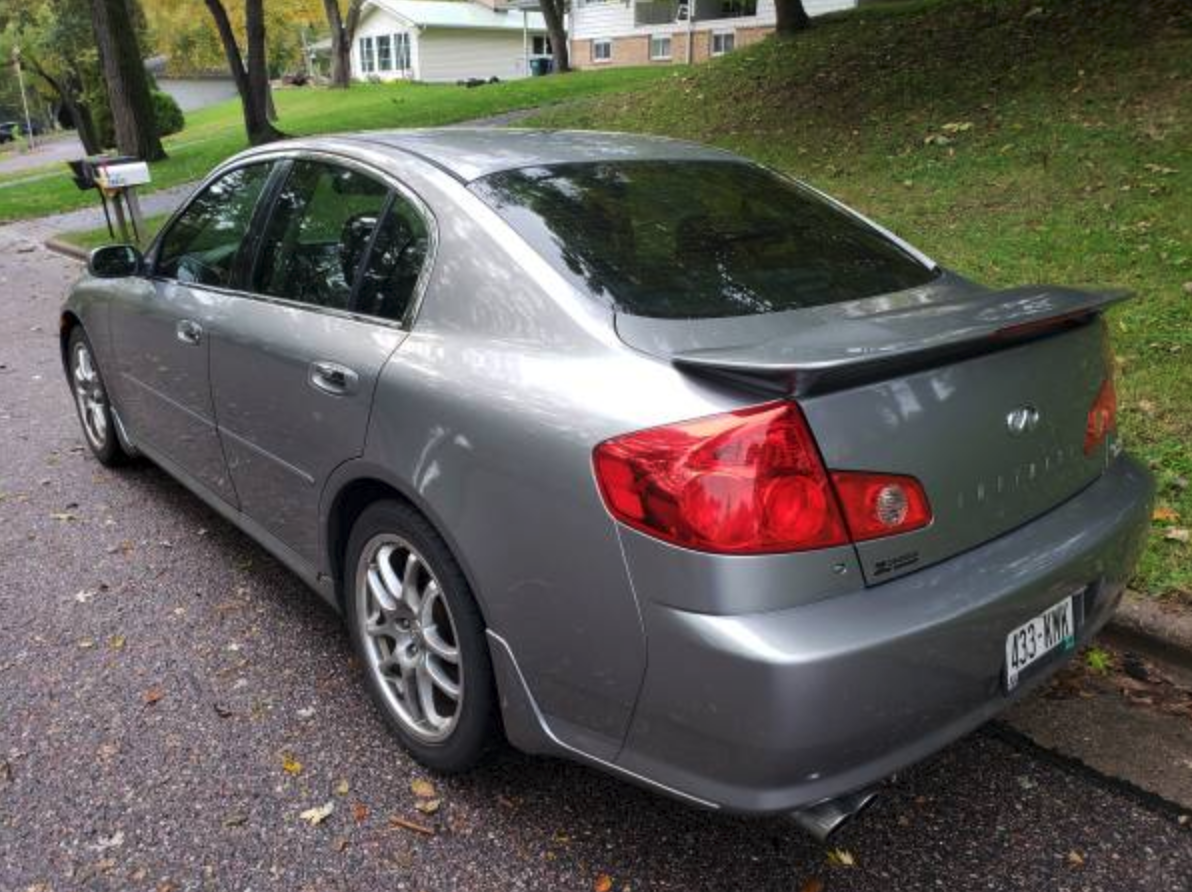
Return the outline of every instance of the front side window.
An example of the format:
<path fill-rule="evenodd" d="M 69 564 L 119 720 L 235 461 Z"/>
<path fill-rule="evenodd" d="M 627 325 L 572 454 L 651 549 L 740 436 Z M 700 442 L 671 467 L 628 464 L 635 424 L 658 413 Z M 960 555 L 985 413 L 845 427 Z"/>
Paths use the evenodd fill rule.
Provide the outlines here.
<path fill-rule="evenodd" d="M 358 312 L 399 322 L 404 319 L 412 301 L 429 249 L 428 230 L 423 217 L 413 205 L 398 193 L 394 198 L 383 220 L 361 273 L 355 307 Z"/>
<path fill-rule="evenodd" d="M 650 58 L 653 60 L 669 60 L 671 57 L 671 38 L 667 35 L 657 35 L 650 38 Z"/>
<path fill-rule="evenodd" d="M 563 164 L 502 171 L 474 181 L 469 187 L 488 203 L 543 256 L 575 284 L 623 313 L 660 318 L 703 318 L 754 315 L 844 302 L 915 287 L 933 280 L 938 274 L 886 235 L 816 193 L 754 165 L 730 161 L 676 161 L 671 160 Z"/>
<path fill-rule="evenodd" d="M 392 39 L 390 35 L 381 35 L 376 38 L 377 67 L 380 72 L 393 71 Z"/>
<path fill-rule="evenodd" d="M 372 37 L 362 37 L 359 41 L 359 51 L 361 59 L 361 68 L 364 73 L 373 73 L 375 69 L 374 42 Z"/>
<path fill-rule="evenodd" d="M 592 57 L 593 61 L 607 61 L 611 60 L 611 41 L 607 40 L 594 40 L 591 45 Z"/>
<path fill-rule="evenodd" d="M 312 161 L 295 161 L 280 191 L 262 240 L 253 277 L 254 292 L 323 307 L 349 310 L 352 292 L 361 263 L 369 247 L 388 196 L 389 188 L 375 179 L 350 169 Z"/>
<path fill-rule="evenodd" d="M 712 55 L 715 56 L 723 55 L 733 50 L 735 46 L 735 34 L 731 32 L 724 32 L 712 34 Z"/>
<path fill-rule="evenodd" d="M 225 287 L 233 285 L 235 263 L 251 221 L 256 204 L 272 169 L 272 164 L 261 163 L 237 168 L 222 176 L 195 197 L 169 228 L 161 240 L 155 270 L 157 275 L 189 283 Z"/>

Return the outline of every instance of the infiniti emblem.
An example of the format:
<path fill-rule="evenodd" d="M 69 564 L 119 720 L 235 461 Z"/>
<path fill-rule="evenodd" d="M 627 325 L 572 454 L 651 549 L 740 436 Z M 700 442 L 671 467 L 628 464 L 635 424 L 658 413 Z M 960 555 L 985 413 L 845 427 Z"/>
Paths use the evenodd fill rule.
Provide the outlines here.
<path fill-rule="evenodd" d="M 1006 417 L 1006 425 L 1009 432 L 1012 436 L 1020 436 L 1033 431 L 1038 427 L 1040 416 L 1038 409 L 1030 405 L 1024 405 L 1011 410 Z"/>

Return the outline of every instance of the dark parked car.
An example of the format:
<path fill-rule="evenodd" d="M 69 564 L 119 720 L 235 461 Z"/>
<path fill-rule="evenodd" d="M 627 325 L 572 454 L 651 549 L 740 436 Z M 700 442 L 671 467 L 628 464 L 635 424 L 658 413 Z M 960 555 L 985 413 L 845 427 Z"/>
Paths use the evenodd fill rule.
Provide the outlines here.
<path fill-rule="evenodd" d="M 142 256 L 129 246 L 99 249 L 62 311 L 62 353 L 88 443 L 105 464 L 141 451 L 260 542 L 344 614 L 371 694 L 405 746 L 428 767 L 467 770 L 503 737 L 526 751 L 565 755 L 708 809 L 790 814 L 820 836 L 863 807 L 879 780 L 967 733 L 1047 678 L 1101 627 L 1117 605 L 1148 531 L 1151 479 L 1118 440 L 1113 369 L 1102 311 L 1125 295 L 1037 285 L 996 292 L 961 277 L 831 198 L 738 157 L 697 145 L 633 135 L 454 129 L 297 140 L 243 153 L 216 169 Z"/>

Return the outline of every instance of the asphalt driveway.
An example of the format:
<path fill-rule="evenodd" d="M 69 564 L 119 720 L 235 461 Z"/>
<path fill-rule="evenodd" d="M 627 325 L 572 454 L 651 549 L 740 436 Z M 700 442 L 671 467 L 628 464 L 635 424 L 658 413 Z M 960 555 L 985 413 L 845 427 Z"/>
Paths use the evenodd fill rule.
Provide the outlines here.
<path fill-rule="evenodd" d="M 56 333 L 58 304 L 78 265 L 16 240 L 0 249 L 0 890 L 348 890 L 816 890 L 972 890 L 1192 890 L 1192 831 L 1170 807 L 1042 753 L 1010 733 L 980 732 L 896 780 L 873 810 L 838 839 L 835 857 L 782 820 L 744 820 L 700 813 L 570 764 L 509 754 L 475 776 L 431 778 L 402 754 L 365 697 L 337 618 L 274 561 L 157 469 L 145 465 L 116 473 L 102 469 L 86 452 L 61 374 Z M 316 825 L 308 811 L 331 804 L 332 811 Z M 419 798 L 410 786 L 415 779 L 432 782 Z"/>

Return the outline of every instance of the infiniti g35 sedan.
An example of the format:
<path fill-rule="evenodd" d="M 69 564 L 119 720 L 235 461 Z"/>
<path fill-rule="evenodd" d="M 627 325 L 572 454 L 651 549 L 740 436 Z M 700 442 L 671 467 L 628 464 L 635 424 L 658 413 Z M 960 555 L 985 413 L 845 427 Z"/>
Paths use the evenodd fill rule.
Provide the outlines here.
<path fill-rule="evenodd" d="M 972 730 L 1055 672 L 1113 613 L 1145 539 L 1152 488 L 1147 472 L 1121 450 L 1104 310 L 1125 294 L 1044 285 L 994 291 L 960 276 L 833 199 L 745 159 L 691 143 L 618 134 L 446 129 L 295 140 L 241 153 L 213 172 L 142 254 L 127 245 L 98 249 L 61 313 L 62 357 L 87 442 L 104 465 L 143 453 L 256 540 L 343 614 L 370 693 L 403 746 L 433 770 L 466 771 L 502 740 L 528 752 L 568 756 L 699 806 L 741 813 L 789 813 L 821 836 L 862 807 L 880 780 Z"/>

